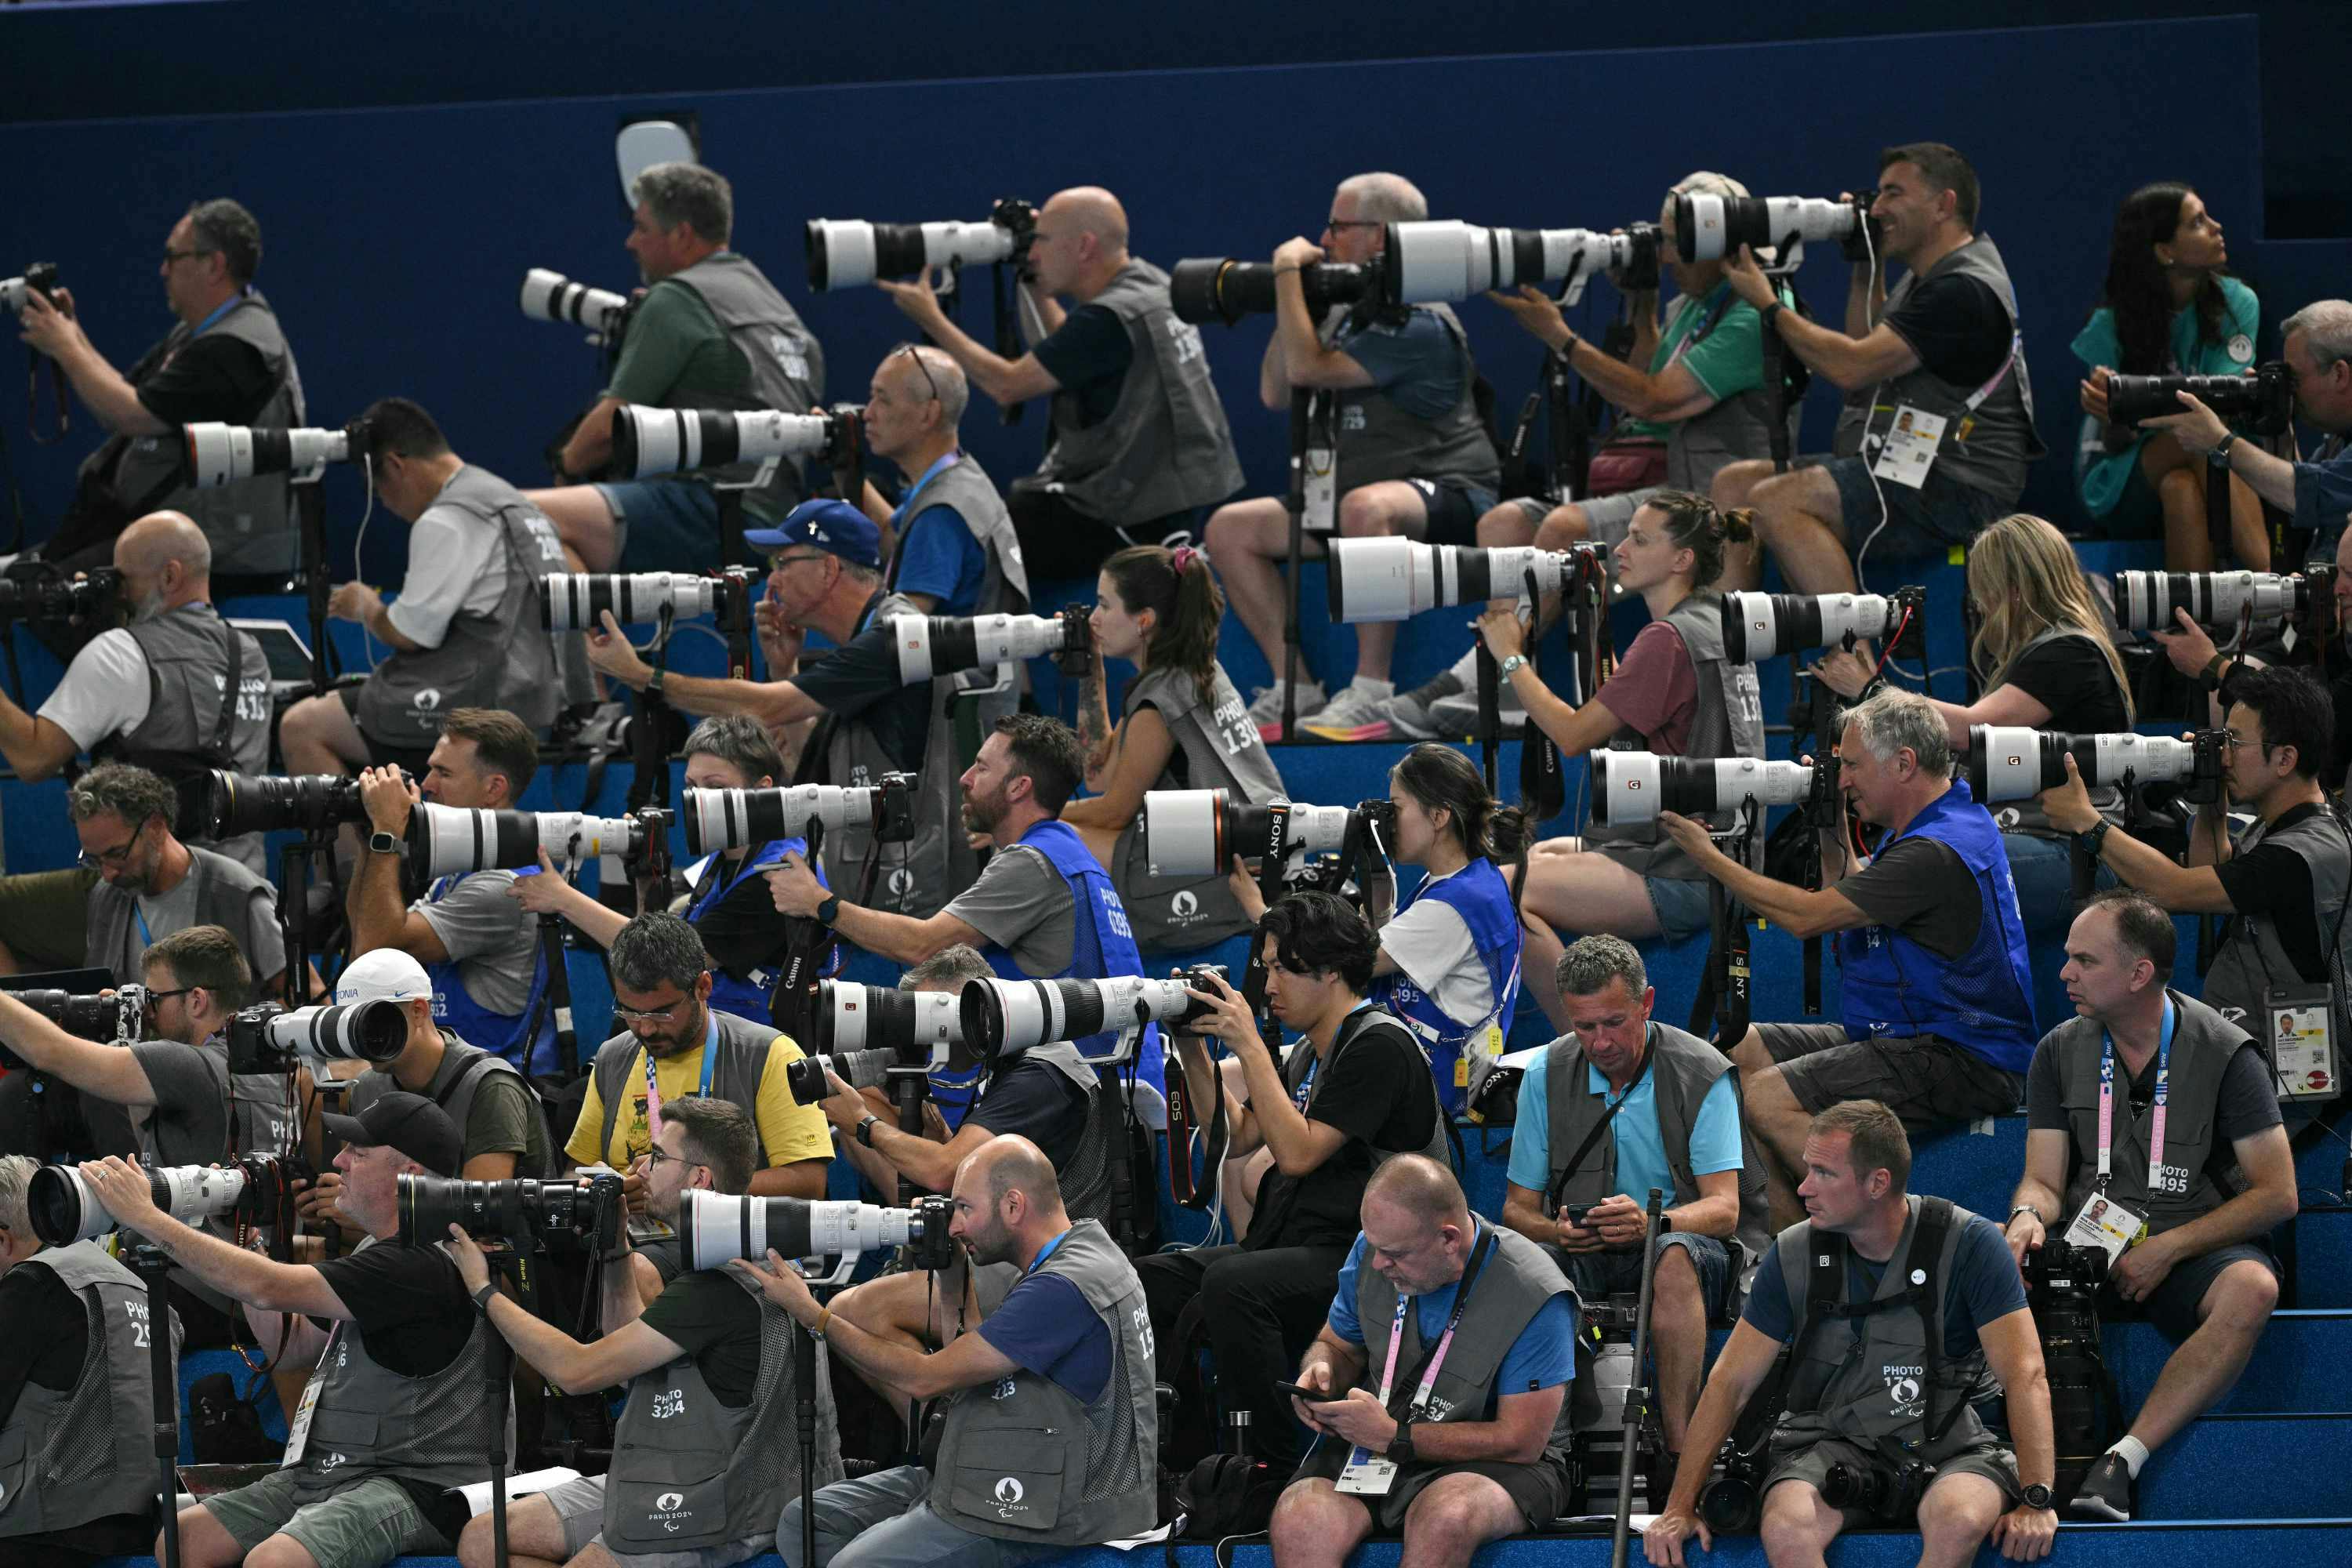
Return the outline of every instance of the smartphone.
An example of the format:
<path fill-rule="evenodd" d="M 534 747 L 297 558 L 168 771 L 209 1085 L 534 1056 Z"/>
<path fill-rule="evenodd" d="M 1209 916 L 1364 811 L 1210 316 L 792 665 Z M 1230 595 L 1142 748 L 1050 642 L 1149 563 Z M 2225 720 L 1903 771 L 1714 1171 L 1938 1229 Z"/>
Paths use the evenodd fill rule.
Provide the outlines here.
<path fill-rule="evenodd" d="M 1569 1224 L 1579 1228 L 1589 1228 L 1588 1216 L 1593 1205 L 1564 1205 L 1562 1213 Z"/>
<path fill-rule="evenodd" d="M 1335 1402 L 1344 1397 L 1343 1394 L 1336 1394 L 1308 1388 L 1297 1384 L 1276 1380 L 1272 1384 L 1276 1389 L 1288 1396 L 1308 1404 Z"/>

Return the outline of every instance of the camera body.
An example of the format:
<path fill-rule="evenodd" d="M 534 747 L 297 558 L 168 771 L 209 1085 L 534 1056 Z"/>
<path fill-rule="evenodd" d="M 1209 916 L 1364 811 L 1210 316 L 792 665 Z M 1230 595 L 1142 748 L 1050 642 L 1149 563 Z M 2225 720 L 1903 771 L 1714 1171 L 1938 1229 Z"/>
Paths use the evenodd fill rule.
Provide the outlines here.
<path fill-rule="evenodd" d="M 2294 377 L 2292 368 L 2283 361 L 2263 362 L 2248 374 L 2191 375 L 2110 375 L 2107 388 L 2110 423 L 2133 427 L 2142 421 L 2186 412 L 2178 395 L 2184 392 L 2199 399 L 2224 420 L 2249 424 L 2259 436 L 2276 437 L 2291 428 L 2294 412 Z"/>
<path fill-rule="evenodd" d="M 1938 1473 L 1936 1467 L 1915 1459 L 1897 1465 L 1867 1464 L 1853 1466 L 1834 1462 L 1827 1468 L 1821 1489 L 1823 1500 L 1834 1508 L 1864 1510 L 1887 1527 L 1906 1528 L 1916 1518 L 1918 1503 Z"/>
<path fill-rule="evenodd" d="M 2113 597 L 2117 624 L 2124 630 L 2137 632 L 2178 630 L 2175 611 L 2185 611 L 2199 626 L 2217 630 L 2235 628 L 2242 621 L 2261 624 L 2307 619 L 2315 601 L 2312 579 L 2307 575 L 2247 572 L 2185 573 L 2127 571 L 2114 574 Z M 2327 598 L 2328 587 L 2323 584 L 2318 598 Z"/>
<path fill-rule="evenodd" d="M 722 625 L 745 624 L 761 590 L 760 577 L 749 568 L 732 567 L 709 573 L 578 574 L 543 574 L 539 586 L 542 626 L 550 631 L 594 630 L 601 626 L 603 615 L 609 611 L 621 625 L 653 624 L 667 615 L 673 621 L 715 616 Z"/>
<path fill-rule="evenodd" d="M 999 198 L 986 220 L 979 223 L 950 221 L 903 224 L 817 218 L 805 223 L 804 246 L 810 287 L 818 291 L 859 286 L 881 278 L 910 278 L 935 267 L 956 268 L 973 264 L 1010 264 L 1025 272 L 1029 250 L 1034 241 L 1036 209 L 1030 202 L 1016 198 Z"/>
<path fill-rule="evenodd" d="M 982 667 L 1052 655 L 1064 674 L 1077 676 L 1085 674 L 1093 646 L 1090 616 L 1085 606 L 1073 605 L 1053 616 L 1003 614 L 968 617 L 894 616 L 891 624 L 900 684 L 911 686 Z"/>
<path fill-rule="evenodd" d="M 1204 877 L 1226 872 L 1234 857 L 1260 861 L 1273 853 L 1276 817 L 1284 819 L 1282 849 L 1285 858 L 1339 852 L 1353 834 L 1360 842 L 1369 838 L 1384 847 L 1395 842 L 1396 809 L 1390 799 L 1370 799 L 1354 807 L 1323 807 L 1286 801 L 1255 805 L 1221 790 L 1147 791 L 1141 811 L 1148 871 L 1153 877 Z"/>
<path fill-rule="evenodd" d="M 639 479 L 736 464 L 813 460 L 832 466 L 862 452 L 863 405 L 842 404 L 822 411 L 677 409 L 625 404 L 613 412 L 610 470 L 621 479 Z"/>
<path fill-rule="evenodd" d="M 448 1238 L 448 1226 L 455 1222 L 478 1240 L 502 1237 L 522 1247 L 602 1256 L 619 1245 L 625 1207 L 622 1177 L 610 1174 L 546 1180 L 516 1178 L 501 1181 L 478 1181 L 405 1173 L 395 1179 L 399 1237 L 402 1245 L 427 1245 Z"/>
<path fill-rule="evenodd" d="M 1218 321 L 1231 327 L 1251 314 L 1271 314 L 1276 308 L 1275 273 L 1271 263 L 1226 258 L 1192 258 L 1178 260 L 1171 273 L 1171 306 L 1178 320 L 1198 325 Z M 1309 315 L 1319 321 L 1334 305 L 1381 304 L 1385 300 L 1379 272 L 1362 266 L 1326 261 L 1302 266 L 1297 272 Z"/>
<path fill-rule="evenodd" d="M 55 262 L 35 262 L 27 264 L 22 276 L 0 279 L 0 309 L 15 314 L 23 312 L 26 293 L 37 290 L 47 301 L 52 298 L 59 283 L 59 269 Z"/>
<path fill-rule="evenodd" d="M 2127 732 L 2077 735 L 2018 727 L 1977 725 L 1969 728 L 1968 774 L 1972 795 L 1983 805 L 2030 798 L 2063 783 L 2065 756 L 2074 757 L 2080 779 L 2087 788 L 2130 787 L 2167 782 L 2180 782 L 2182 798 L 2200 805 L 2220 801 L 2223 786 L 2222 765 L 2226 731 L 2198 731 L 2187 741 Z"/>
<path fill-rule="evenodd" d="M 2031 1304 L 2037 1306 L 2063 1303 L 2094 1304 L 2110 1272 L 2107 1252 L 2096 1246 L 2078 1246 L 2052 1236 L 2038 1248 L 2027 1251 L 2021 1269 Z"/>
<path fill-rule="evenodd" d="M 689 856 L 698 857 L 721 849 L 748 848 L 774 839 L 806 837 L 814 821 L 847 853 L 861 853 L 864 846 L 908 842 L 913 837 L 915 774 L 886 773 L 873 786 L 796 785 L 754 789 L 685 790 L 682 808 Z"/>
<path fill-rule="evenodd" d="M 17 560 L 0 572 L 0 625 L 20 622 L 37 626 L 61 626 L 110 619 L 120 600 L 121 574 L 113 567 L 97 567 L 78 575 L 55 563 L 36 560 Z"/>
<path fill-rule="evenodd" d="M 1851 651 L 1859 641 L 1885 641 L 1888 658 L 1919 658 L 1926 647 L 1926 590 L 1911 584 L 1886 595 L 1859 594 L 1818 595 L 1737 592 L 1725 595 L 1722 619 L 1726 658 L 1729 662 L 1752 664 L 1801 651 L 1834 646 Z"/>
<path fill-rule="evenodd" d="M 1597 586 L 1606 579 L 1606 555 L 1601 545 L 1580 542 L 1559 552 L 1535 548 L 1432 545 L 1399 536 L 1330 540 L 1327 582 L 1330 616 L 1342 624 L 1402 621 L 1432 608 L 1483 604 L 1493 598 L 1516 598 L 1524 607 L 1534 595 L 1570 595 Z"/>

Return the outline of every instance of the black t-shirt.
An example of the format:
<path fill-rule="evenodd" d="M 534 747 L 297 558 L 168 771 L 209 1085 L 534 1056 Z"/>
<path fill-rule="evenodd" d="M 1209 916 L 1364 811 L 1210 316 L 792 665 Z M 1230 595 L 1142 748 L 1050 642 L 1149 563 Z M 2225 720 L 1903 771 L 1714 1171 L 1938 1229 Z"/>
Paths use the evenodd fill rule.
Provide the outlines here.
<path fill-rule="evenodd" d="M 1022 1059 L 989 1079 L 966 1120 L 995 1135 L 1018 1134 L 1037 1144 L 1057 1172 L 1066 1170 L 1078 1147 L 1086 1127 L 1090 1100 L 1084 1090 L 1057 1068 L 1045 1062 Z"/>
<path fill-rule="evenodd" d="M 713 963 L 740 979 L 779 957 L 784 945 L 784 927 L 776 915 L 770 889 L 763 876 L 751 874 L 734 885 L 693 922 Z M 722 857 L 715 858 L 706 876 L 719 882 L 735 876 L 740 862 L 731 866 Z"/>
<path fill-rule="evenodd" d="M 791 680 L 837 721 L 854 720 L 870 728 L 896 768 L 911 772 L 922 766 L 931 694 L 927 684 L 901 685 L 891 628 L 871 619 L 884 595 L 878 591 L 865 611 L 866 628 L 846 643 L 803 668 Z M 827 779 L 821 782 L 846 787 L 849 779 Z"/>
<path fill-rule="evenodd" d="M 1938 840 L 1916 836 L 1901 839 L 1877 855 L 1870 866 L 1836 882 L 1835 888 L 1875 923 L 1894 930 L 1938 957 L 1954 961 L 1967 952 L 1976 942 L 1983 918 L 1982 900 L 1976 881 L 1953 848 Z"/>
<path fill-rule="evenodd" d="M 685 1272 L 667 1282 L 661 1295 L 645 1308 L 640 1321 L 692 1356 L 701 1375 L 721 1405 L 738 1409 L 748 1404 L 756 1386 L 761 1357 L 761 1299 L 747 1290 L 724 1270 L 706 1269 Z"/>
<path fill-rule="evenodd" d="M 2261 1050 L 2249 1041 L 2231 1057 L 2218 1089 L 2213 1140 L 2205 1174 L 2218 1184 L 2238 1165 L 2232 1144 L 2283 1122 L 2274 1085 Z M 2026 1081 L 2030 1131 L 2072 1131 L 2072 1123 L 2063 1101 L 2057 1053 L 2044 1042 L 2034 1053 Z M 2156 1053 L 2127 1084 L 2127 1097 L 2134 1118 L 2144 1115 L 2152 1102 L 2160 1053 Z M 2083 1165 L 2095 1165 L 2096 1147 L 2070 1149 L 2069 1183 Z"/>
<path fill-rule="evenodd" d="M 2022 654 L 2010 668 L 2001 684 L 2014 687 L 2042 704 L 2052 714 L 2042 729 L 2080 735 L 2120 732 L 2131 729 L 2131 718 L 2115 674 L 2099 645 L 2088 637 L 2071 636 L 2053 639 Z"/>
<path fill-rule="evenodd" d="M 1943 380 L 1973 392 L 1999 370 L 2011 351 L 2013 329 L 2009 314 L 1990 285 L 1974 278 L 1949 273 L 1920 285 L 1885 316 L 1885 323 L 1916 351 L 1926 368 Z"/>
<path fill-rule="evenodd" d="M 1375 1165 L 1374 1149 L 1420 1151 L 1434 1135 L 1437 1104 L 1431 1069 L 1410 1032 L 1391 1016 L 1375 1008 L 1360 1011 L 1343 1023 L 1328 1061 L 1317 1065 L 1306 1086 L 1314 1095 L 1304 1114 L 1345 1134 L 1345 1142 L 1314 1170 L 1294 1178 L 1270 1167 L 1260 1183 L 1255 1221 L 1242 1245 L 1246 1251 L 1275 1246 L 1350 1246 L 1360 1228 L 1361 1194 Z M 1302 1042 L 1294 1048 L 1312 1051 L 1311 1042 Z"/>
<path fill-rule="evenodd" d="M 1108 417 L 1115 406 L 1133 358 L 1133 344 L 1127 329 L 1116 312 L 1105 306 L 1086 304 L 1066 311 L 1062 327 L 1034 345 L 1032 351 L 1039 364 L 1054 375 L 1063 392 L 1076 400 L 1078 428 L 1091 427 Z"/>
<path fill-rule="evenodd" d="M 2295 848 L 2275 842 L 2277 835 L 2326 811 L 2321 805 L 2305 804 L 2284 813 L 2254 847 L 2235 854 L 2214 870 L 2237 915 L 2261 916 L 2270 923 L 2302 983 L 2321 984 L 2327 980 L 2319 914 L 2315 909 L 2310 865 Z M 2235 940 L 2241 933 L 2242 921 L 2231 919 L 2222 940 Z M 2331 909 L 2324 917 L 2332 931 L 2340 911 Z"/>
<path fill-rule="evenodd" d="M 52 1392 L 70 1392 L 76 1385 L 88 1353 L 87 1318 L 82 1303 L 54 1271 L 45 1267 L 13 1267 L 0 1280 L 0 1426 L 5 1426 L 26 1383 Z"/>
<path fill-rule="evenodd" d="M 315 1266 L 352 1314 L 352 1321 L 365 1337 L 369 1358 L 391 1373 L 411 1378 L 433 1377 L 446 1370 L 457 1358 L 479 1319 L 457 1267 L 436 1246 L 406 1246 L 379 1240 L 345 1258 L 325 1261 Z"/>
<path fill-rule="evenodd" d="M 243 425 L 258 416 L 277 385 L 259 350 L 240 340 L 217 331 L 194 338 L 164 360 L 160 344 L 129 376 L 143 408 L 168 426 L 213 421 Z"/>

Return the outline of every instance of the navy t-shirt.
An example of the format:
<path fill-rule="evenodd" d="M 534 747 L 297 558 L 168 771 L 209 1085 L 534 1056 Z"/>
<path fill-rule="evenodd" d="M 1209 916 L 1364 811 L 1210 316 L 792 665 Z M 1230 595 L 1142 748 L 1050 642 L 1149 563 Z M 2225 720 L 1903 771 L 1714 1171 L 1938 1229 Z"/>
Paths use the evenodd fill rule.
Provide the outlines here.
<path fill-rule="evenodd" d="M 1983 1216 L 1971 1215 L 1965 1223 L 1950 1275 L 1945 1280 L 1945 1355 L 1955 1360 L 1971 1354 L 1979 1347 L 1979 1325 L 1992 1322 L 2027 1307 L 2022 1279 L 2001 1230 Z M 1793 1313 L 1777 1246 L 1768 1249 L 1755 1275 L 1743 1321 L 1770 1339 L 1787 1344 L 1793 1336 Z M 1877 1290 L 1885 1264 L 1865 1260 L 1849 1246 L 1846 1300 L 1857 1302 L 1870 1299 Z"/>
<path fill-rule="evenodd" d="M 941 616 L 970 616 L 976 611 L 987 565 L 985 552 L 960 514 L 950 507 L 935 505 L 921 509 L 907 524 L 898 546 L 896 588 L 898 593 L 933 595 L 940 601 L 933 613 Z"/>
<path fill-rule="evenodd" d="M 1133 356 L 1133 345 L 1124 323 L 1109 307 L 1087 304 L 1067 311 L 1061 328 L 1034 345 L 1032 352 L 1038 362 L 1076 401 L 1077 428 L 1088 428 L 1108 417 L 1116 405 Z"/>
<path fill-rule="evenodd" d="M 1087 1405 L 1100 1396 L 1111 1373 L 1111 1348 L 1108 1331 L 1076 1285 L 1062 1276 L 1028 1273 L 976 1330 L 986 1342 L 1024 1371 L 1047 1378 Z"/>
<path fill-rule="evenodd" d="M 1465 363 L 1444 322 L 1433 310 L 1414 309 L 1402 321 L 1382 320 L 1366 324 L 1343 326 L 1331 345 L 1357 363 L 1371 378 L 1373 384 L 1404 413 L 1430 421 L 1444 417 L 1460 402 Z"/>

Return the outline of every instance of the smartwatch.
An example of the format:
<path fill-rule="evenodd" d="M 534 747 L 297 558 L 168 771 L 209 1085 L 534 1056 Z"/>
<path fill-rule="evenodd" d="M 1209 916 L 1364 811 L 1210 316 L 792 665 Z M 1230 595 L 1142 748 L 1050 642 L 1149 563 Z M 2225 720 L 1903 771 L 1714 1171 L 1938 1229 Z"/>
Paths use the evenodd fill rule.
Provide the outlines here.
<path fill-rule="evenodd" d="M 872 1132 L 879 1120 L 878 1116 L 869 1113 L 861 1119 L 855 1128 L 855 1136 L 858 1143 L 868 1148 L 872 1148 Z"/>
<path fill-rule="evenodd" d="M 828 927 L 833 925 L 838 914 L 842 900 L 837 893 L 830 893 L 817 907 L 814 913 L 819 922 Z"/>
<path fill-rule="evenodd" d="M 2042 1224 L 2048 1225 L 2035 1205 L 2029 1204 L 2020 1204 L 2012 1207 L 2008 1215 L 2008 1221 L 2011 1222 L 2021 1214 L 2031 1214 Z"/>
<path fill-rule="evenodd" d="M 367 847 L 370 853 L 385 855 L 397 854 L 401 842 L 395 835 L 383 831 L 373 831 L 367 840 Z"/>
<path fill-rule="evenodd" d="M 2240 438 L 2233 431 L 2226 435 L 2221 442 L 2208 451 L 2206 460 L 2210 467 L 2227 471 L 2231 468 L 2231 450 Z"/>
<path fill-rule="evenodd" d="M 480 1312 L 486 1316 L 489 1309 L 489 1301 L 498 1292 L 497 1281 L 494 1279 L 488 1282 L 479 1289 L 474 1292 L 471 1299 Z"/>
<path fill-rule="evenodd" d="M 2105 837 L 2113 826 L 2112 822 L 2103 818 L 2090 829 L 2075 836 L 2076 842 L 2089 858 L 2095 861 L 2100 856 Z"/>
<path fill-rule="evenodd" d="M 1759 313 L 1759 323 L 1769 324 L 1776 314 L 1784 308 L 1785 302 L 1776 297 L 1764 307 Z"/>
<path fill-rule="evenodd" d="M 1412 1419 L 1408 1416 L 1398 1422 L 1395 1436 L 1382 1452 L 1383 1458 L 1401 1464 L 1412 1462 L 1415 1458 L 1412 1437 Z"/>
<path fill-rule="evenodd" d="M 644 689 L 646 695 L 659 698 L 663 692 L 664 682 L 667 671 L 665 666 L 657 666 L 652 669 Z"/>
<path fill-rule="evenodd" d="M 2053 1494 L 2050 1486 L 2036 1483 L 2021 1488 L 2021 1499 L 2026 1507 L 2039 1510 L 2049 1510 L 2053 1506 Z"/>

